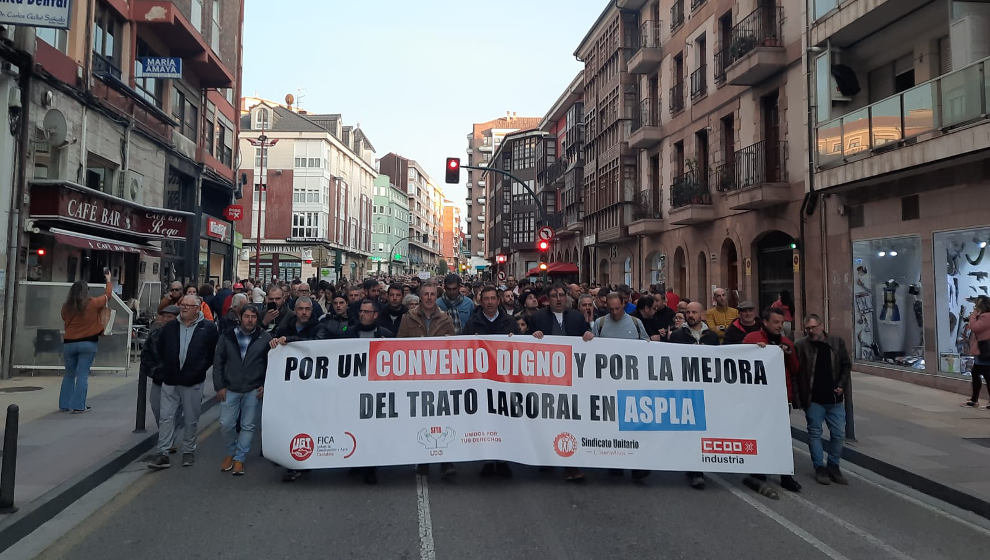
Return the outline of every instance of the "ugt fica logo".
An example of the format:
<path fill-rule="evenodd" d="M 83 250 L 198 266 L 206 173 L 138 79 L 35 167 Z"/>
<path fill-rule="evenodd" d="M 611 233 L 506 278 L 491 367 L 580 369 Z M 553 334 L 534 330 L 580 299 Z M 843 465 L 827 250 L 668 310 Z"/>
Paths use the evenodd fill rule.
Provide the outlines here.
<path fill-rule="evenodd" d="M 562 432 L 555 437 L 553 444 L 554 450 L 559 456 L 567 458 L 574 455 L 578 446 L 576 438 L 571 434 L 567 432 Z"/>
<path fill-rule="evenodd" d="M 451 427 L 432 426 L 420 430 L 417 435 L 417 441 L 427 449 L 431 451 L 431 455 L 443 455 L 441 450 L 448 447 L 451 442 L 455 439 L 456 433 Z M 441 451 L 435 454 L 434 451 Z"/>
<path fill-rule="evenodd" d="M 296 461 L 304 461 L 310 457 L 313 453 L 314 447 L 314 440 L 309 434 L 301 433 L 293 437 L 290 442 L 290 454 Z"/>

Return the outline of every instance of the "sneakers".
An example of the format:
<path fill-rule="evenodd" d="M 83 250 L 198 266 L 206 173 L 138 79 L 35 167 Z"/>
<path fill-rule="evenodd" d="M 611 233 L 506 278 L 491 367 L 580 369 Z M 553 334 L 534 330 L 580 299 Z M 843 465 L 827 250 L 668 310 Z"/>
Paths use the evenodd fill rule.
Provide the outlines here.
<path fill-rule="evenodd" d="M 775 489 L 770 484 L 765 481 L 765 475 L 763 479 L 757 478 L 758 475 L 748 475 L 743 480 L 743 484 L 763 496 L 773 500 L 779 500 L 779 495 Z"/>
<path fill-rule="evenodd" d="M 699 490 L 703 490 L 705 487 L 705 482 L 703 474 L 698 472 L 689 472 L 687 474 L 689 481 L 689 485 L 693 488 Z"/>
<path fill-rule="evenodd" d="M 188 467 L 193 465 L 195 461 L 193 453 L 182 453 L 182 463 L 181 463 L 183 467 Z"/>
<path fill-rule="evenodd" d="M 824 467 L 815 467 L 815 473 L 814 478 L 819 484 L 826 485 L 831 485 L 831 479 L 826 468 Z"/>
<path fill-rule="evenodd" d="M 834 464 L 829 464 L 826 469 L 827 475 L 830 479 L 833 482 L 840 485 L 849 485 L 848 481 L 841 472 L 838 466 Z"/>
<path fill-rule="evenodd" d="M 158 470 L 163 469 L 170 468 L 171 464 L 169 456 L 167 455 L 158 454 L 146 464 L 148 468 Z"/>
<path fill-rule="evenodd" d="M 282 479 L 283 482 L 293 482 L 299 479 L 303 475 L 302 471 L 291 469 L 287 469 L 283 474 Z"/>
<path fill-rule="evenodd" d="M 234 461 L 232 456 L 226 456 L 223 460 L 222 465 L 221 463 L 220 470 L 223 472 L 227 472 L 232 469 L 234 465 Z"/>
<path fill-rule="evenodd" d="M 232 470 L 232 475 L 237 476 L 244 475 L 245 473 L 244 467 L 244 463 L 240 461 L 233 461 Z"/>

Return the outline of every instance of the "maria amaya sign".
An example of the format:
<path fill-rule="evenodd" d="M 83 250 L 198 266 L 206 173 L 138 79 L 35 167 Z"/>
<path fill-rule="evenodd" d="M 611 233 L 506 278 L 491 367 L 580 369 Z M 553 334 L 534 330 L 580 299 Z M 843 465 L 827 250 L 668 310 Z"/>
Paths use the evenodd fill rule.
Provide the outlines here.
<path fill-rule="evenodd" d="M 68 0 L 0 0 L 0 24 L 8 24 L 63 29 L 69 30 L 71 22 L 71 10 L 72 2 Z"/>
<path fill-rule="evenodd" d="M 135 77 L 140 78 L 167 78 L 182 79 L 182 59 L 177 57 L 138 57 L 136 66 Z"/>
<path fill-rule="evenodd" d="M 425 463 L 440 461 L 505 460 L 535 465 L 596 467 L 691 471 L 793 473 L 793 460 L 782 354 L 778 348 L 754 346 L 712 347 L 607 339 L 589 341 L 566 337 L 487 336 L 434 339 L 356 339 L 301 342 L 278 347 L 269 356 L 263 418 L 264 456 L 293 469 Z"/>

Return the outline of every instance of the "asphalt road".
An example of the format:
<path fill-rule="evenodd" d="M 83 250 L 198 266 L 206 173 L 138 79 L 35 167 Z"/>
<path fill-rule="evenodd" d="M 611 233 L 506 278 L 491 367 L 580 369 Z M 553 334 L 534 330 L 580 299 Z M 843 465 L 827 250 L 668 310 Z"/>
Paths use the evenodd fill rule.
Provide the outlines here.
<path fill-rule="evenodd" d="M 244 477 L 219 472 L 221 454 L 219 435 L 211 428 L 202 442 L 195 466 L 141 474 L 133 484 L 47 548 L 40 558 L 79 559 L 235 558 L 530 559 L 632 558 L 693 559 L 744 558 L 857 559 L 959 559 L 984 555 L 990 545 L 990 523 L 851 466 L 845 468 L 851 486 L 820 486 L 814 482 L 807 454 L 797 445 L 798 480 L 805 486 L 799 495 L 782 492 L 780 501 L 768 500 L 743 486 L 739 475 L 710 475 L 706 491 L 690 489 L 682 473 L 654 473 L 642 485 L 601 470 L 588 471 L 588 480 L 580 485 L 562 482 L 560 471 L 542 472 L 533 467 L 515 466 L 512 480 L 479 478 L 480 464 L 461 464 L 455 481 L 440 481 L 435 469 L 429 477 L 417 477 L 410 466 L 380 469 L 380 484 L 371 487 L 346 470 L 312 471 L 295 483 L 281 483 L 279 469 L 253 454 Z"/>

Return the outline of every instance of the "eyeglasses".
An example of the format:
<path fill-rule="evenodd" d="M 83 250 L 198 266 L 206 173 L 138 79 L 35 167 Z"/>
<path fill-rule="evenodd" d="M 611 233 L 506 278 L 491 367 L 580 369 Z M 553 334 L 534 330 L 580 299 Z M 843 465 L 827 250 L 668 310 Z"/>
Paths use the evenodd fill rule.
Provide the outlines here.
<path fill-rule="evenodd" d="M 181 288 L 170 288 L 170 290 L 168 291 L 175 292 L 181 291 Z"/>
<path fill-rule="evenodd" d="M 185 309 L 195 309 L 201 307 L 198 305 L 183 304 L 178 307 Z"/>

